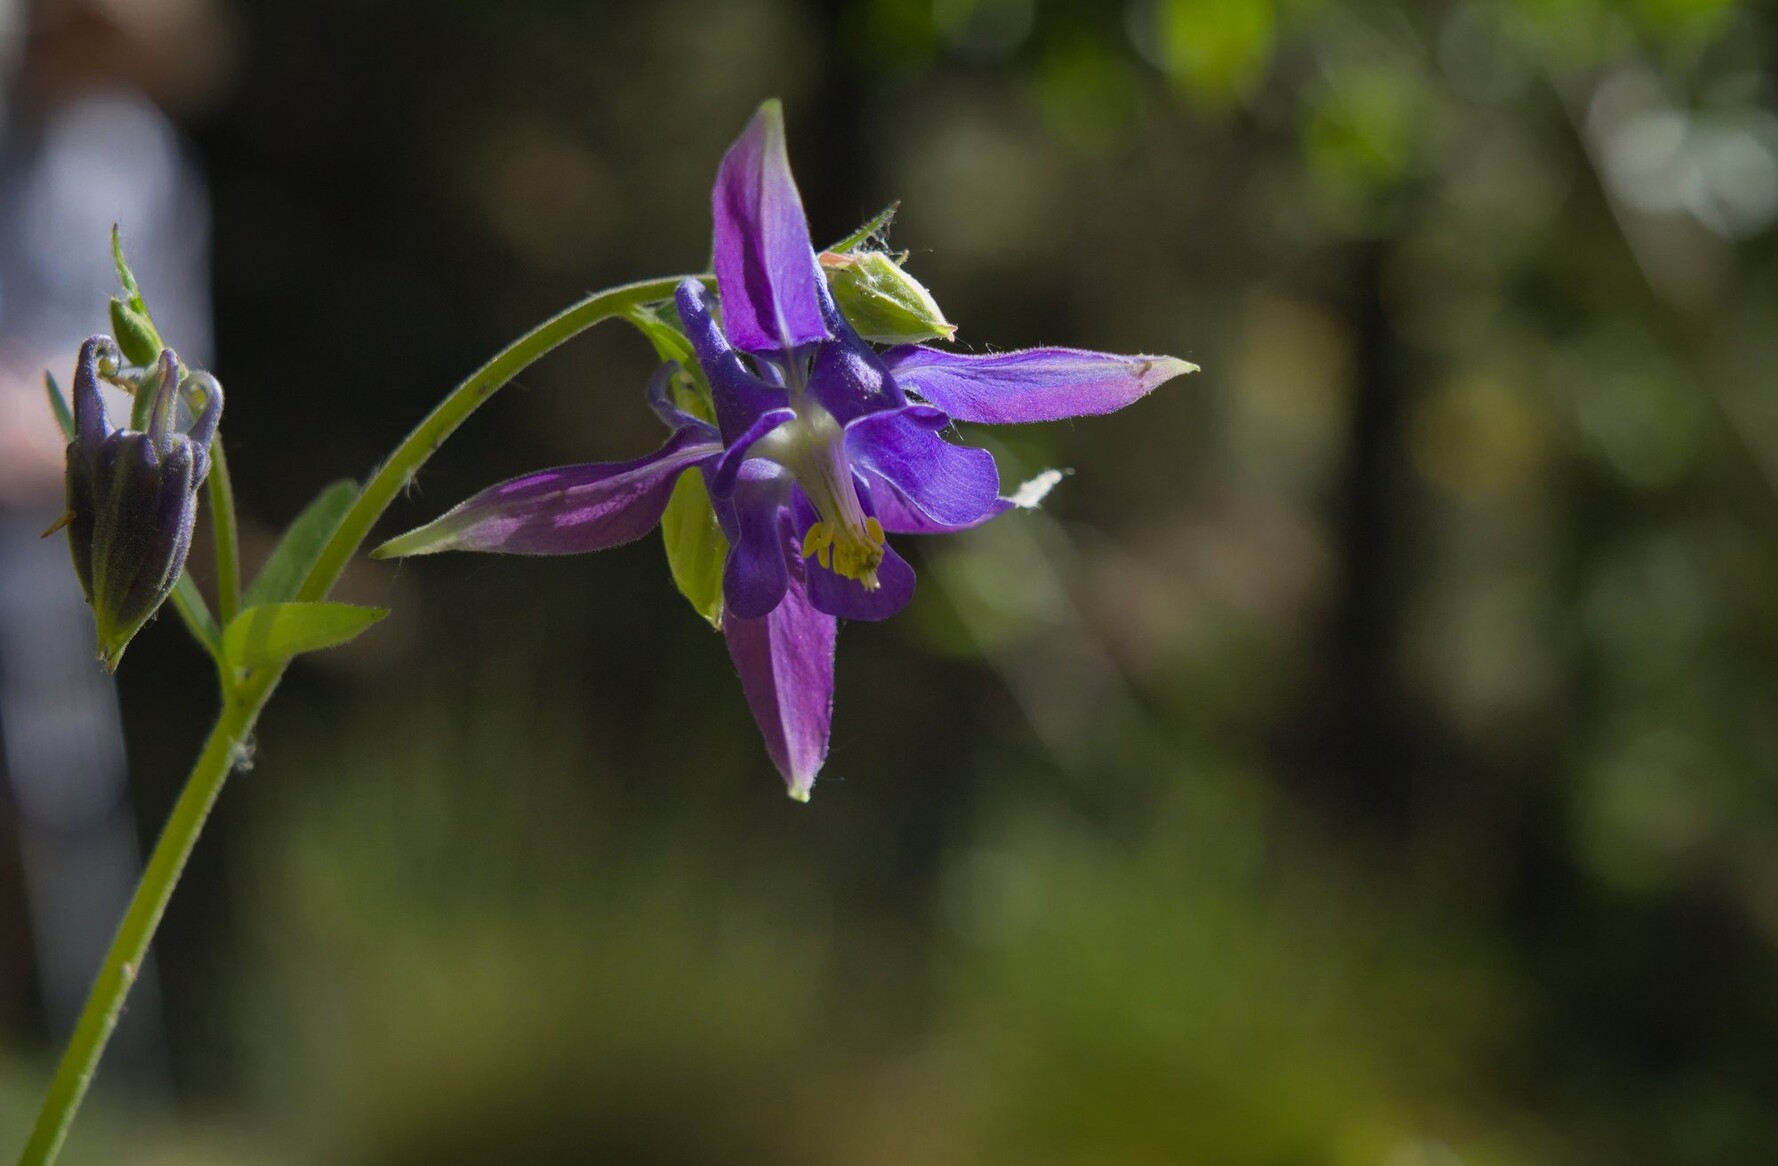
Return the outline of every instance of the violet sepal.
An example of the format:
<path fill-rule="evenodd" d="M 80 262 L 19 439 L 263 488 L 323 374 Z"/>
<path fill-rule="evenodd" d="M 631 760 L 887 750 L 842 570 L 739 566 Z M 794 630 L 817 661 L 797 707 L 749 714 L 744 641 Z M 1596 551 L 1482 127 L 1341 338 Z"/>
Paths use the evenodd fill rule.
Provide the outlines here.
<path fill-rule="evenodd" d="M 722 288 L 726 330 L 732 343 L 748 352 L 786 351 L 827 337 L 815 294 L 823 282 L 798 191 L 789 168 L 781 104 L 774 100 L 764 103 L 722 161 L 712 196 L 715 274 Z"/>
<path fill-rule="evenodd" d="M 837 618 L 813 607 L 800 580 L 789 585 L 782 601 L 764 617 L 749 619 L 730 617 L 724 623 L 725 639 L 751 711 L 763 737 L 767 752 L 786 781 L 791 798 L 806 802 L 827 755 L 831 731 Z"/>
<path fill-rule="evenodd" d="M 901 346 L 884 353 L 884 362 L 902 386 L 945 411 L 955 420 L 986 423 L 1038 422 L 1113 412 L 1133 403 L 1166 381 L 1199 370 L 1190 362 L 1167 356 L 1123 355 L 1050 347 L 982 355 L 961 354 L 922 346 Z"/>

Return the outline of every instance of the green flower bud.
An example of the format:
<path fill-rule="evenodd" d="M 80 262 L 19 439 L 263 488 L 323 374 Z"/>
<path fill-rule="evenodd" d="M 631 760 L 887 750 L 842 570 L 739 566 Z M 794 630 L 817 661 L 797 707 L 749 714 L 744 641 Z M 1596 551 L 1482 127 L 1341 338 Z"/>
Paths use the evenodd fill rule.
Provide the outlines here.
<path fill-rule="evenodd" d="M 946 321 L 929 291 L 902 268 L 900 259 L 884 251 L 862 250 L 847 252 L 822 252 L 820 262 L 839 310 L 864 340 L 886 344 L 912 344 L 936 339 L 951 340 L 956 327 Z"/>
<path fill-rule="evenodd" d="M 146 368 L 157 360 L 163 347 L 161 340 L 135 278 L 123 255 L 119 228 L 113 224 L 111 241 L 114 264 L 123 295 L 111 297 L 109 304 L 110 316 L 117 347 L 130 365 Z"/>
<path fill-rule="evenodd" d="M 110 317 L 117 345 L 129 365 L 146 368 L 156 360 L 160 349 L 158 334 L 146 311 L 140 309 L 124 297 L 113 296 L 109 302 Z"/>
<path fill-rule="evenodd" d="M 223 408 L 220 388 L 207 373 L 185 373 L 171 349 L 161 351 L 155 377 L 146 378 L 141 391 L 153 393 L 145 429 L 112 428 L 100 390 L 101 367 L 116 366 L 120 347 L 108 336 L 94 336 L 83 344 L 74 380 L 73 413 L 75 433 L 66 458 L 67 526 L 73 562 L 96 622 L 102 663 L 114 671 L 129 641 L 167 598 L 182 571 L 195 521 L 198 491 L 210 468 L 209 445 Z M 202 391 L 202 408 L 188 432 L 175 429 L 180 392 Z"/>

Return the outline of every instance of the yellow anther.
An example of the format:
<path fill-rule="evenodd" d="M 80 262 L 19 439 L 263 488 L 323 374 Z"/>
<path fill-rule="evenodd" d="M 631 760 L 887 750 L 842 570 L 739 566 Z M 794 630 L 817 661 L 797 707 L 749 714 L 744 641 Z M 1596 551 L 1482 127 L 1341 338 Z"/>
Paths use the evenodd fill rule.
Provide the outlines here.
<path fill-rule="evenodd" d="M 881 524 L 873 517 L 866 517 L 863 531 L 822 521 L 812 524 L 805 535 L 802 546 L 802 556 L 817 558 L 821 565 L 845 577 L 859 580 L 867 590 L 877 590 L 876 569 L 883 560 L 885 537 Z"/>
<path fill-rule="evenodd" d="M 849 538 L 835 543 L 833 550 L 833 570 L 843 576 L 859 580 L 867 590 L 875 590 L 878 585 L 876 569 L 883 560 L 884 552 L 882 544 L 863 539 Z"/>
<path fill-rule="evenodd" d="M 827 523 L 819 521 L 811 525 L 805 536 L 802 547 L 802 556 L 806 558 L 811 556 L 816 557 L 823 567 L 830 567 L 833 538 Z"/>

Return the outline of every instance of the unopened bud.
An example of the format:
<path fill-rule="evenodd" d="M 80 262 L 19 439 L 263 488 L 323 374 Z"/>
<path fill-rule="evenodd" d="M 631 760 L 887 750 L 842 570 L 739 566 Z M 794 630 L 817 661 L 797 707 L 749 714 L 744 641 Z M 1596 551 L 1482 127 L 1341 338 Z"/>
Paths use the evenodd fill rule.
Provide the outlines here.
<path fill-rule="evenodd" d="M 937 339 L 950 340 L 955 332 L 926 288 L 905 271 L 894 255 L 877 249 L 846 252 L 824 252 L 819 256 L 837 307 L 864 340 L 887 344 L 911 344 Z"/>
<path fill-rule="evenodd" d="M 155 376 L 145 380 L 143 391 L 153 393 L 144 430 L 112 428 L 100 390 L 101 368 L 118 360 L 120 348 L 109 336 L 95 336 L 83 343 L 73 383 L 74 436 L 66 458 L 67 526 L 74 565 L 96 621 L 102 663 L 114 671 L 129 641 L 169 595 L 183 568 L 195 520 L 198 490 L 210 469 L 209 445 L 223 409 L 221 389 L 207 373 L 185 373 L 171 349 L 161 350 Z M 202 391 L 203 402 L 188 432 L 176 428 L 180 393 Z"/>
<path fill-rule="evenodd" d="M 109 304 L 110 317 L 118 348 L 129 365 L 145 368 L 156 362 L 163 347 L 161 340 L 135 278 L 123 255 L 119 227 L 113 224 L 111 239 L 113 261 L 123 295 L 111 297 Z"/>
<path fill-rule="evenodd" d="M 116 344 L 126 362 L 131 366 L 146 367 L 156 361 L 159 351 L 159 337 L 153 324 L 145 310 L 141 310 L 124 297 L 113 296 L 109 302 L 110 319 L 116 338 Z"/>

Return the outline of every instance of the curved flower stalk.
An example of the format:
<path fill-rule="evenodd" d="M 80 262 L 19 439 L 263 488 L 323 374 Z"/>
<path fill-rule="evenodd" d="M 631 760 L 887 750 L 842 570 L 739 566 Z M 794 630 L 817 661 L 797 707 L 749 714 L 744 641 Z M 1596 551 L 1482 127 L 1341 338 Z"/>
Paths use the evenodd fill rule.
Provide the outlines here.
<path fill-rule="evenodd" d="M 696 400 L 682 408 L 672 389 L 678 366 L 665 364 L 650 384 L 648 400 L 673 433 L 655 453 L 634 461 L 567 466 L 521 477 L 484 490 L 430 524 L 378 547 L 379 557 L 467 550 L 556 555 L 597 550 L 638 539 L 660 522 L 681 475 L 694 468 L 701 475 L 727 548 L 722 569 L 720 622 L 754 716 L 793 797 L 805 801 L 828 750 L 837 619 L 881 620 L 898 612 L 912 597 L 916 575 L 890 543 L 889 535 L 946 533 L 972 528 L 1018 505 L 1035 505 L 1053 476 L 1004 498 L 991 454 L 943 438 L 952 422 L 1028 422 L 1112 412 L 1196 366 L 1175 358 L 1044 348 L 975 357 L 909 343 L 878 352 L 835 305 L 787 161 L 780 106 L 768 101 L 722 160 L 713 195 L 715 296 L 698 280 L 684 280 L 674 298 L 683 333 L 675 345 L 695 360 Z"/>

